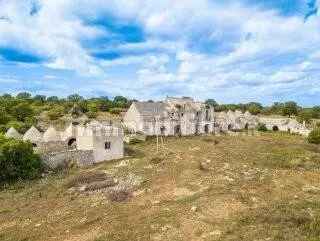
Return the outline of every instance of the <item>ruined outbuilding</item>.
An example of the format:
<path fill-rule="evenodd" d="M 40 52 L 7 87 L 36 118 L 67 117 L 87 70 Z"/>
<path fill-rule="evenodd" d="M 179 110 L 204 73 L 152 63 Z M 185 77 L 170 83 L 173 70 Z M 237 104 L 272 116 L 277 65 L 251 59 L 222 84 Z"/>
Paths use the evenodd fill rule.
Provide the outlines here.
<path fill-rule="evenodd" d="M 14 128 L 10 128 L 5 135 L 10 138 L 20 139 L 31 142 L 36 152 L 40 154 L 44 163 L 52 169 L 70 162 L 74 162 L 79 166 L 83 166 L 110 160 L 123 158 L 124 153 L 123 136 L 123 132 L 122 128 L 100 123 L 101 122 L 93 121 L 85 125 L 75 125 L 71 124 L 63 131 L 57 131 L 52 125 L 43 134 L 33 126 L 22 136 Z"/>

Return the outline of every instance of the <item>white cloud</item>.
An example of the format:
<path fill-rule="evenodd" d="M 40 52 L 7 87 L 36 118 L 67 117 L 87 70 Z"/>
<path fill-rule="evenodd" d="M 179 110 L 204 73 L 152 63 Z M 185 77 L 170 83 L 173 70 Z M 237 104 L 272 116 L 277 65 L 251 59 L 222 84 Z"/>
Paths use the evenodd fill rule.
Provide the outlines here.
<path fill-rule="evenodd" d="M 179 87 L 187 94 L 200 95 L 204 98 L 222 90 L 236 96 L 235 89 L 240 95 L 244 95 L 249 91 L 258 96 L 264 93 L 272 94 L 275 86 L 284 91 L 292 90 L 298 88 L 306 93 L 318 88 L 317 81 L 320 71 L 320 16 L 311 16 L 306 23 L 301 16 L 282 16 L 277 12 L 241 4 L 237 1 L 201 0 L 164 0 L 160 1 L 150 0 L 39 0 L 42 9 L 34 16 L 29 15 L 31 1 L 9 0 L 11 1 L 0 1 L 0 15 L 10 20 L 0 20 L 0 45 L 11 46 L 30 51 L 48 58 L 46 66 L 50 68 L 75 70 L 83 75 L 91 75 L 102 80 L 111 68 L 132 66 L 135 70 L 133 76 L 124 76 L 115 80 L 114 87 L 133 93 L 125 87 L 129 84 L 127 79 L 136 78 L 140 88 L 144 87 L 153 94 L 163 86 Z M 116 46 L 109 44 L 101 50 L 133 54 L 114 60 L 98 60 L 92 57 L 86 48 L 82 46 L 81 40 L 106 36 L 110 33 L 97 27 L 83 24 L 82 18 L 105 17 L 109 14 L 120 19 L 139 24 L 146 34 L 146 41 L 141 43 L 124 43 Z M 133 55 L 137 51 L 140 55 Z M 305 87 L 309 84 L 310 88 Z"/>

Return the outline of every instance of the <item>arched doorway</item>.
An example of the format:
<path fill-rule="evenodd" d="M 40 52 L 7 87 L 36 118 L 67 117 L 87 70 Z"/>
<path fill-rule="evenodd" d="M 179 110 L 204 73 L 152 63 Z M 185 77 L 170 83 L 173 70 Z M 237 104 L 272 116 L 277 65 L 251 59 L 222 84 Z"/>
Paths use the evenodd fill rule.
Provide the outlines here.
<path fill-rule="evenodd" d="M 198 122 L 195 126 L 195 134 L 198 135 L 199 135 L 199 126 Z"/>
<path fill-rule="evenodd" d="M 180 125 L 176 125 L 174 128 L 174 135 L 179 135 L 180 137 L 181 133 L 181 126 Z"/>
<path fill-rule="evenodd" d="M 72 139 L 69 139 L 68 143 L 67 143 L 69 148 L 75 149 L 76 147 L 76 139 L 74 138 L 70 138 Z"/>
<path fill-rule="evenodd" d="M 204 127 L 204 131 L 207 135 L 209 132 L 209 124 L 206 124 Z"/>
<path fill-rule="evenodd" d="M 228 126 L 228 130 L 232 130 L 232 124 L 229 124 Z"/>
<path fill-rule="evenodd" d="M 274 131 L 279 131 L 279 127 L 275 125 L 272 127 L 273 132 Z"/>
<path fill-rule="evenodd" d="M 161 135 L 165 135 L 166 128 L 164 127 L 166 126 L 162 126 L 161 125 L 160 130 Z"/>
<path fill-rule="evenodd" d="M 248 130 L 249 128 L 249 124 L 247 122 L 245 125 L 245 128 L 243 129 Z"/>

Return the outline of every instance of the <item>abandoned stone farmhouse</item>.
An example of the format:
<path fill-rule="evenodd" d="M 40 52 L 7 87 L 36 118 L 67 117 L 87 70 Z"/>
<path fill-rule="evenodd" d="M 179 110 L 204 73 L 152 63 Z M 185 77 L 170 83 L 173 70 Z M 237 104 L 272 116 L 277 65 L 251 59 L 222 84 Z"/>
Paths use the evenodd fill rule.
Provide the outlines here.
<path fill-rule="evenodd" d="M 102 123 L 95 121 L 89 123 L 84 125 L 75 125 L 71 123 L 64 131 L 57 131 L 54 127 L 50 127 L 43 133 L 34 127 L 31 127 L 23 136 L 12 127 L 6 132 L 6 137 L 10 138 L 21 139 L 32 143 L 36 152 L 39 153 L 43 161 L 48 167 L 53 168 L 63 165 L 69 162 L 75 162 L 79 166 L 84 166 L 104 161 L 122 158 L 124 154 L 123 135 L 123 129 L 109 124 Z"/>
<path fill-rule="evenodd" d="M 258 119 L 254 116 L 247 112 L 243 114 L 241 111 L 215 112 L 213 107 L 209 106 L 202 102 L 198 102 L 189 97 L 177 98 L 168 97 L 165 101 L 159 102 L 134 102 L 124 116 L 124 124 L 131 132 L 140 132 L 148 136 L 157 135 L 162 135 L 166 136 L 175 135 L 181 135 L 185 136 L 189 135 L 204 134 L 217 133 L 221 131 L 236 130 L 255 128 L 258 123 Z"/>
<path fill-rule="evenodd" d="M 267 129 L 275 131 L 284 131 L 307 136 L 311 131 L 306 126 L 291 118 L 282 118 L 260 117 L 252 115 L 248 112 L 242 113 L 241 111 L 215 112 L 214 108 L 202 102 L 195 101 L 191 98 L 187 97 L 178 98 L 168 97 L 164 101 L 156 102 L 133 102 L 123 118 L 123 125 L 131 133 L 140 133 L 146 136 L 153 136 L 157 135 L 166 136 L 171 136 L 178 135 L 185 136 L 203 134 L 216 134 L 224 132 L 255 129 L 259 123 L 264 123 Z M 55 168 L 72 162 L 79 166 L 84 166 L 110 160 L 123 158 L 124 154 L 124 133 L 122 127 L 113 125 L 109 122 L 102 123 L 97 121 L 83 122 L 78 118 L 62 131 L 57 131 L 54 127 L 50 127 L 43 133 L 33 126 L 23 135 L 22 135 L 12 127 L 4 134 L 9 138 L 20 139 L 31 142 L 36 152 L 39 153 L 44 163 L 51 168 Z"/>
<path fill-rule="evenodd" d="M 193 99 L 188 97 L 178 98 L 168 97 L 164 102 L 134 102 L 125 115 L 123 120 L 126 127 L 133 132 L 140 132 L 148 136 L 159 135 L 169 136 L 172 135 L 192 135 L 206 133 L 213 133 L 215 128 L 214 123 L 214 110 L 212 107 L 208 107 L 203 103 L 194 101 Z"/>

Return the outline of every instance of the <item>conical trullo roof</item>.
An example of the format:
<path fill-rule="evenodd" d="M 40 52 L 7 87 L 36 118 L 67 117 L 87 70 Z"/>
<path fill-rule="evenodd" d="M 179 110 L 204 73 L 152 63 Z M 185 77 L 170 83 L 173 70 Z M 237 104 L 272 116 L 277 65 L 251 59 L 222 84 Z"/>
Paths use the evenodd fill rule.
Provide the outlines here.
<path fill-rule="evenodd" d="M 70 138 L 74 138 L 77 134 L 77 127 L 71 123 L 65 130 L 66 131 L 62 132 L 61 137 L 63 141 L 64 141 Z"/>
<path fill-rule="evenodd" d="M 41 142 L 42 140 L 42 134 L 33 126 L 24 134 L 23 139 L 23 140 L 27 141 L 27 140 L 31 142 Z"/>
<path fill-rule="evenodd" d="M 43 141 L 46 142 L 53 142 L 60 141 L 61 139 L 60 133 L 56 131 L 54 127 L 49 127 L 46 131 L 43 136 Z"/>
<path fill-rule="evenodd" d="M 22 135 L 13 127 L 12 127 L 6 132 L 5 136 L 8 138 L 21 139 L 22 139 Z"/>

